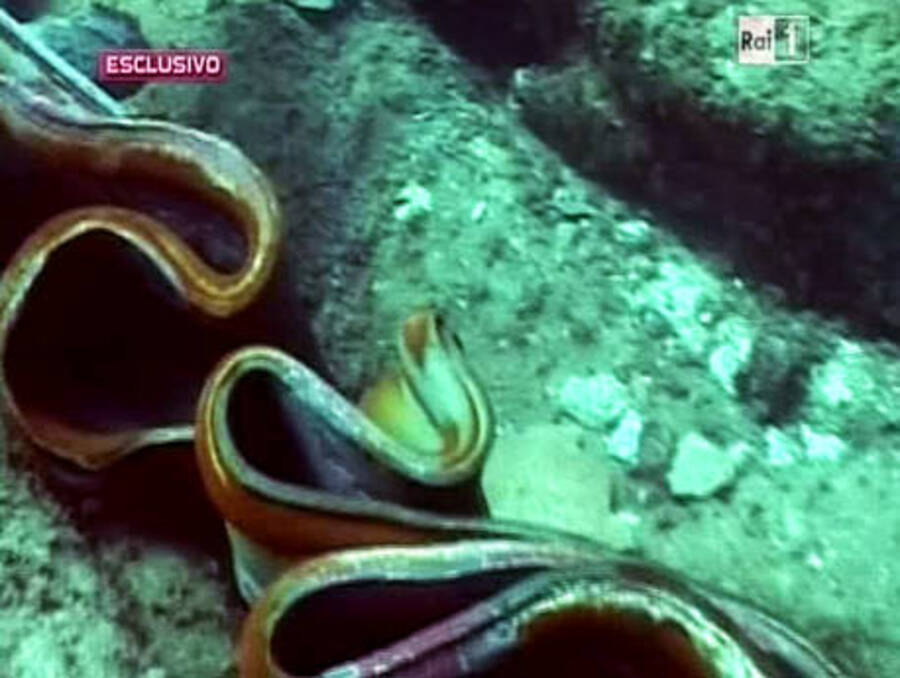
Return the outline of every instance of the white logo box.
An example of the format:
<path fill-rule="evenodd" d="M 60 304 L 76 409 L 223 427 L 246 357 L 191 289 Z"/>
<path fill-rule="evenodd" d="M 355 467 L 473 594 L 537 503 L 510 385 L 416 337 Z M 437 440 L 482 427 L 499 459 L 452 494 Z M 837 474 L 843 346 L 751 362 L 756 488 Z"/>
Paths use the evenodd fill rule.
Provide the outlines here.
<path fill-rule="evenodd" d="M 738 17 L 736 45 L 738 63 L 749 65 L 780 65 L 801 64 L 809 62 L 810 36 L 810 17 L 801 15 L 757 15 Z"/>

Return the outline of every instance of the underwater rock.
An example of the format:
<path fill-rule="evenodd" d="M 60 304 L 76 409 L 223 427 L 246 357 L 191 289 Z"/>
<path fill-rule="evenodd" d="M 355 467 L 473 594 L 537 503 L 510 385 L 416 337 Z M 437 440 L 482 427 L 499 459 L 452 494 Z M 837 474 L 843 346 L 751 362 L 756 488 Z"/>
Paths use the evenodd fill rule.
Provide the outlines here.
<path fill-rule="evenodd" d="M 773 426 L 768 426 L 764 436 L 766 448 L 766 459 L 769 464 L 776 467 L 790 465 L 798 461 L 802 454 L 802 446 L 791 436 L 777 427 Z"/>
<path fill-rule="evenodd" d="M 564 220 L 576 221 L 582 219 L 591 219 L 599 217 L 601 212 L 591 201 L 591 196 L 584 186 L 576 184 L 577 188 L 568 186 L 555 188 L 551 196 L 549 206 Z"/>
<path fill-rule="evenodd" d="M 285 0 L 286 4 L 297 9 L 304 10 L 311 10 L 328 11 L 335 7 L 335 0 Z M 235 4 L 250 4 L 262 2 L 264 0 L 227 0 Z"/>
<path fill-rule="evenodd" d="M 800 434 L 805 446 L 804 453 L 807 459 L 822 461 L 839 461 L 847 451 L 847 444 L 839 437 L 835 435 L 817 432 L 804 423 L 800 427 Z"/>
<path fill-rule="evenodd" d="M 716 327 L 715 333 L 718 344 L 711 352 L 707 362 L 709 371 L 728 393 L 732 395 L 737 395 L 737 386 L 735 380 L 745 367 L 751 358 L 755 333 L 750 324 L 743 318 L 734 316 L 723 319 Z"/>
<path fill-rule="evenodd" d="M 627 387 L 613 375 L 604 373 L 588 377 L 569 377 L 558 391 L 558 401 L 563 411 L 581 424 L 590 428 L 601 429 L 618 421 L 624 412 L 627 405 Z"/>
<path fill-rule="evenodd" d="M 699 263 L 665 260 L 660 264 L 658 277 L 647 281 L 634 295 L 634 308 L 662 317 L 670 330 L 678 337 L 683 348 L 695 356 L 701 355 L 709 339 L 710 332 L 704 321 L 704 312 L 714 299 L 721 298 L 721 282 Z"/>
<path fill-rule="evenodd" d="M 632 523 L 611 511 L 611 485 L 610 468 L 600 445 L 590 445 L 581 430 L 573 425 L 537 424 L 498 440 L 487 461 L 482 482 L 492 517 L 536 523 L 584 535 L 618 549 L 627 548 L 633 545 Z"/>
<path fill-rule="evenodd" d="M 414 183 L 410 183 L 400 190 L 395 200 L 394 216 L 401 222 L 410 222 L 418 220 L 431 213 L 432 209 L 432 197 L 430 191 L 421 185 Z"/>
<path fill-rule="evenodd" d="M 335 5 L 334 0 L 288 0 L 289 4 L 300 9 L 329 10 L 333 9 Z"/>
<path fill-rule="evenodd" d="M 678 443 L 677 450 L 666 478 L 668 486 L 673 495 L 680 497 L 706 497 L 725 487 L 733 481 L 737 470 L 737 462 L 730 453 L 696 432 L 692 432 L 685 435 Z"/>
<path fill-rule="evenodd" d="M 651 225 L 646 221 L 642 219 L 632 219 L 618 222 L 615 226 L 613 235 L 617 242 L 637 248 L 642 248 L 649 244 L 653 241 L 654 236 Z"/>
<path fill-rule="evenodd" d="M 796 427 L 790 427 L 786 430 L 768 426 L 765 436 L 767 462 L 773 466 L 789 466 L 801 461 L 835 462 L 843 459 L 848 449 L 848 444 L 837 435 L 819 432 L 804 423 Z"/>
<path fill-rule="evenodd" d="M 631 467 L 637 466 L 640 462 L 641 442 L 644 425 L 643 419 L 639 413 L 632 409 L 628 409 L 616 428 L 608 438 L 608 447 L 610 456 L 622 462 Z"/>
<path fill-rule="evenodd" d="M 830 431 L 848 440 L 871 440 L 887 430 L 896 429 L 900 424 L 900 364 L 894 355 L 886 355 L 860 343 L 842 339 L 831 357 L 813 368 L 810 379 L 807 399 L 804 405 L 803 419 L 813 428 Z"/>

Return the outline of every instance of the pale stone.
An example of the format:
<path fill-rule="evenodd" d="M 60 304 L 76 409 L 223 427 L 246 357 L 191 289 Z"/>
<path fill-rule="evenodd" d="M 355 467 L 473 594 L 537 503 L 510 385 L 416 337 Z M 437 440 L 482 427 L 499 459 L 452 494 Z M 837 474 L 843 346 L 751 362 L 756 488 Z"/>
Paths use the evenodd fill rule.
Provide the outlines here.
<path fill-rule="evenodd" d="M 412 183 L 400 190 L 395 201 L 396 206 L 394 212 L 395 217 L 402 222 L 409 222 L 420 218 L 430 213 L 432 209 L 432 200 L 431 193 L 424 187 L 418 184 Z"/>
<path fill-rule="evenodd" d="M 737 468 L 736 461 L 729 452 L 714 444 L 698 433 L 692 432 L 685 435 L 679 442 L 670 470 L 666 477 L 669 488 L 673 495 L 685 497 L 703 497 L 708 496 L 728 485 L 734 478 Z"/>
<path fill-rule="evenodd" d="M 748 322 L 742 318 L 736 317 L 724 319 L 716 328 L 716 338 L 719 343 L 711 353 L 708 360 L 708 368 L 716 379 L 729 394 L 735 395 L 737 391 L 735 384 L 735 379 L 748 362 L 752 353 L 754 337 L 754 331 Z"/>
<path fill-rule="evenodd" d="M 717 298 L 721 294 L 718 281 L 699 265 L 690 265 L 666 261 L 660 265 L 658 275 L 635 293 L 634 302 L 636 309 L 650 310 L 663 318 L 678 338 L 683 347 L 697 357 L 703 353 L 709 339 L 710 331 L 700 319 L 704 306 L 708 300 Z"/>
<path fill-rule="evenodd" d="M 610 508 L 610 484 L 609 467 L 599 438 L 586 438 L 584 432 L 574 425 L 532 425 L 522 432 L 500 437 L 487 460 L 482 482 L 492 517 L 529 522 L 587 536 L 605 543 L 614 548 L 627 548 L 633 546 L 634 521 L 612 514 Z"/>
<path fill-rule="evenodd" d="M 334 8 L 334 0 L 288 0 L 289 4 L 301 9 L 330 10 Z"/>
<path fill-rule="evenodd" d="M 797 461 L 801 453 L 800 445 L 788 435 L 776 427 L 768 427 L 765 433 L 766 451 L 766 458 L 769 464 L 773 466 L 785 466 L 793 464 Z"/>
<path fill-rule="evenodd" d="M 652 241 L 653 233 L 650 225 L 645 220 L 636 219 L 619 222 L 615 225 L 614 236 L 617 241 L 623 244 L 637 246 L 645 245 Z"/>
<path fill-rule="evenodd" d="M 801 435 L 805 448 L 804 452 L 807 459 L 821 461 L 839 461 L 844 455 L 848 445 L 839 437 L 835 435 L 819 433 L 805 424 L 800 427 Z"/>
<path fill-rule="evenodd" d="M 608 447 L 610 456 L 619 460 L 632 467 L 638 465 L 639 461 L 641 438 L 644 424 L 641 415 L 634 410 L 628 409 L 618 425 L 608 439 Z"/>
<path fill-rule="evenodd" d="M 627 387 L 610 374 L 599 374 L 591 377 L 571 377 L 563 385 L 559 392 L 559 402 L 564 412 L 586 427 L 595 428 L 602 428 L 617 422 L 624 413 L 627 403 Z"/>

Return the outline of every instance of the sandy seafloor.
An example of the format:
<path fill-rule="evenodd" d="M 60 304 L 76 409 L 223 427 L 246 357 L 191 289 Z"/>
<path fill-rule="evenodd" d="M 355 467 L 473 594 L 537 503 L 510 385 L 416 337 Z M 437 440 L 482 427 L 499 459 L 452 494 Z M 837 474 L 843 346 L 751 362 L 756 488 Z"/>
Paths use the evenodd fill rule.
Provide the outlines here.
<path fill-rule="evenodd" d="M 493 78 L 445 44 L 401 2 L 362 2 L 328 19 L 298 12 L 286 3 L 120 1 L 114 4 L 137 17 L 150 44 L 224 48 L 231 57 L 229 83 L 217 87 L 153 86 L 129 102 L 142 112 L 223 134 L 241 146 L 272 177 L 285 208 L 292 287 L 283 313 L 308 319 L 332 379 L 353 397 L 392 359 L 393 332 L 406 312 L 428 302 L 446 310 L 496 407 L 500 435 L 483 477 L 488 498 L 497 514 L 560 525 L 636 552 L 756 601 L 790 622 L 860 678 L 900 676 L 900 500 L 900 362 L 895 349 L 788 304 L 767 285 L 735 275 L 728 262 L 685 245 L 660 214 L 580 176 L 525 126 L 505 79 Z M 50 493 L 14 423 L 8 421 L 0 465 L 0 678 L 222 678 L 236 675 L 231 646 L 245 609 L 234 591 L 217 521 L 197 518 L 207 536 L 195 547 L 164 527 L 151 533 L 94 507 L 89 492 Z M 791 417 L 773 426 L 759 417 L 793 357 L 816 353 Z M 695 473 L 719 478 L 699 489 L 673 475 L 680 454 L 719 459 Z M 141 487 L 145 512 L 153 514 L 154 488 Z M 624 422 L 640 422 L 641 438 L 629 440 Z M 60 13 L 79 7 L 75 1 L 58 5 Z M 171 485 L 158 488 L 164 502 Z"/>

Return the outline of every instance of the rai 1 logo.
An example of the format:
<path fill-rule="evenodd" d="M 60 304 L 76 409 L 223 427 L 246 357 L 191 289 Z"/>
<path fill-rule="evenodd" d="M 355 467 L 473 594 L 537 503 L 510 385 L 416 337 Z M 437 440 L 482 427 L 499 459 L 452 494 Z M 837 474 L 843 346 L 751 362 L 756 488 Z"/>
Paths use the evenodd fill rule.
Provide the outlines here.
<path fill-rule="evenodd" d="M 739 16 L 738 21 L 737 50 L 739 63 L 754 65 L 772 65 L 801 64 L 809 62 L 810 36 L 810 21 L 808 16 L 756 15 L 758 16 Z"/>

